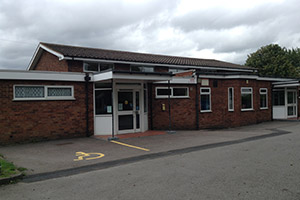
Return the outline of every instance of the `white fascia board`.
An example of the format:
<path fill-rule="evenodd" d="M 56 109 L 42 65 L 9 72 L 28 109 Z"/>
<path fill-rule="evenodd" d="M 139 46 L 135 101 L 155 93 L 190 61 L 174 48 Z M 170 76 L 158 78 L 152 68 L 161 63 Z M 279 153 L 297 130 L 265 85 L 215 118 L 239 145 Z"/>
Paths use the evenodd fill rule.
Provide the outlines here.
<path fill-rule="evenodd" d="M 154 81 L 164 81 L 162 80 L 167 81 L 172 79 L 171 75 L 170 77 L 169 77 L 157 75 L 151 75 L 135 74 L 131 74 L 133 75 L 127 74 L 113 74 L 113 79 L 120 79 L 137 80 Z"/>
<path fill-rule="evenodd" d="M 34 71 L 27 71 L 7 70 L 1 70 L 0 73 L 0 80 L 32 80 L 51 81 L 67 81 L 82 82 L 86 81 L 84 79 L 85 75 L 84 73 L 62 72 L 52 72 L 46 71 L 48 72 Z"/>
<path fill-rule="evenodd" d="M 196 80 L 197 81 L 195 77 L 173 77 L 171 81 L 170 79 L 170 83 L 173 84 L 196 84 Z M 156 84 L 166 84 L 169 82 L 167 81 L 160 81 L 158 82 L 154 83 Z"/>
<path fill-rule="evenodd" d="M 40 48 L 41 48 L 58 57 L 60 59 L 58 60 L 63 60 L 64 59 L 64 55 L 47 47 L 42 44 L 40 44 Z"/>
<path fill-rule="evenodd" d="M 177 65 L 164 64 L 156 63 L 152 63 L 134 62 L 125 61 L 111 60 L 96 59 L 82 58 L 78 58 L 68 57 L 64 57 L 64 59 L 69 60 L 75 60 L 91 62 L 97 62 L 112 63 L 131 64 L 137 65 L 152 66 L 159 66 L 177 68 L 185 68 L 202 69 L 206 69 L 219 70 L 230 71 L 249 72 L 253 72 L 253 70 L 249 69 L 242 69 L 236 68 L 238 69 L 231 68 L 213 67 L 195 66 Z"/>
<path fill-rule="evenodd" d="M 261 77 L 254 75 L 230 75 L 226 76 L 226 75 L 221 76 L 220 74 L 220 76 L 216 75 L 201 75 L 197 76 L 200 78 L 204 78 L 221 79 L 251 79 L 263 81 L 290 81 L 294 79 L 278 78 L 262 77 Z"/>
<path fill-rule="evenodd" d="M 110 71 L 108 72 L 96 74 L 93 75 L 93 80 L 94 82 L 108 80 L 113 78 L 113 74 L 112 71 Z"/>
<path fill-rule="evenodd" d="M 299 83 L 299 81 L 298 80 L 295 80 L 291 81 L 287 81 L 281 82 L 277 82 L 271 83 L 274 85 L 287 84 Z"/>
<path fill-rule="evenodd" d="M 45 46 L 41 44 L 39 44 L 29 64 L 26 70 L 30 70 L 35 63 L 39 58 L 41 55 L 41 51 L 43 50 L 47 51 L 52 54 L 58 57 L 60 61 L 64 59 L 64 55 L 53 50 L 52 50 Z"/>
<path fill-rule="evenodd" d="M 279 85 L 275 85 L 274 88 L 278 88 L 289 87 L 293 87 L 300 86 L 300 83 L 296 83 L 292 84 L 285 84 Z"/>

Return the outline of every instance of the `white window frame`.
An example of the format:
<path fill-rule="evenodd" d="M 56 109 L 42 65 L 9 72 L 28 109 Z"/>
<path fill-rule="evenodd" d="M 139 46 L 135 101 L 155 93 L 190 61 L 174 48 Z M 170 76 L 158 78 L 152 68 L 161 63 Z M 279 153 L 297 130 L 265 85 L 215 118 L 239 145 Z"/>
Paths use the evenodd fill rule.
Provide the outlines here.
<path fill-rule="evenodd" d="M 187 98 L 191 97 L 189 95 L 189 87 L 170 87 L 171 92 L 170 97 L 171 98 Z M 182 88 L 186 89 L 187 93 L 187 95 L 185 96 L 174 96 L 173 93 L 173 89 L 176 88 Z M 155 95 L 156 99 L 168 98 L 168 95 L 158 95 L 157 93 L 158 89 L 169 89 L 169 87 L 156 87 L 155 90 Z"/>
<path fill-rule="evenodd" d="M 200 112 L 204 113 L 205 112 L 212 112 L 212 108 L 211 95 L 211 88 L 209 87 L 200 87 Z M 209 101 L 210 105 L 210 109 L 208 110 L 202 110 L 201 107 L 201 95 L 209 95 L 209 99 L 210 103 Z M 210 91 L 208 92 L 202 92 L 202 89 L 207 89 Z"/>
<path fill-rule="evenodd" d="M 245 109 L 241 108 L 241 111 L 253 111 L 254 110 L 253 105 L 253 88 L 251 87 L 241 87 L 241 106 L 242 104 L 242 94 L 251 94 L 251 108 L 243 108 Z M 252 91 L 250 92 L 243 92 L 243 89 L 249 89 Z"/>
<path fill-rule="evenodd" d="M 268 89 L 266 88 L 260 88 L 259 92 L 261 96 L 262 95 L 266 95 L 266 107 L 260 107 L 261 110 L 268 109 Z M 262 90 L 267 90 L 264 92 L 262 92 Z"/>
<path fill-rule="evenodd" d="M 22 85 L 14 85 L 13 88 L 13 101 L 28 101 L 49 100 L 75 100 L 74 95 L 74 86 L 58 85 Z M 30 98 L 19 98 L 15 96 L 15 89 L 17 87 L 43 87 L 44 89 L 44 97 Z M 70 88 L 71 90 L 71 96 L 48 96 L 48 88 Z"/>
<path fill-rule="evenodd" d="M 83 62 L 83 72 L 97 73 L 101 72 L 100 67 L 101 64 L 108 64 L 112 65 L 112 68 L 114 68 L 114 64 L 112 63 L 98 62 Z M 85 70 L 85 63 L 89 64 L 87 63 L 93 63 L 97 64 L 97 71 L 95 71 Z"/>
<path fill-rule="evenodd" d="M 228 90 L 228 111 L 234 111 L 234 87 L 229 87 Z M 230 109 L 230 92 L 229 92 L 232 88 L 232 109 Z"/>

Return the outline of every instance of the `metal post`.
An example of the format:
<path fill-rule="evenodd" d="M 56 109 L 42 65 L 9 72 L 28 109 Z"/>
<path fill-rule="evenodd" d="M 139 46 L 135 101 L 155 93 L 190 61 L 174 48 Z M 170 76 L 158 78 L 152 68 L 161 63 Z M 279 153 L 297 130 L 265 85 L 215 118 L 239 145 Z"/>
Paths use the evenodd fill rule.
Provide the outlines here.
<path fill-rule="evenodd" d="M 169 134 L 173 134 L 177 132 L 171 130 L 172 128 L 171 112 L 171 106 L 170 97 L 171 93 L 170 86 L 170 80 L 168 80 L 168 105 L 169 119 L 169 128 L 168 132 Z"/>
<path fill-rule="evenodd" d="M 114 106 L 114 83 L 112 78 L 111 83 L 112 91 L 111 89 L 112 93 L 111 92 L 112 103 L 112 137 L 109 137 L 108 139 L 109 141 L 114 140 L 119 140 L 117 139 L 119 138 L 115 137 L 114 128 L 114 119 L 116 111 L 115 109 L 116 109 Z"/>

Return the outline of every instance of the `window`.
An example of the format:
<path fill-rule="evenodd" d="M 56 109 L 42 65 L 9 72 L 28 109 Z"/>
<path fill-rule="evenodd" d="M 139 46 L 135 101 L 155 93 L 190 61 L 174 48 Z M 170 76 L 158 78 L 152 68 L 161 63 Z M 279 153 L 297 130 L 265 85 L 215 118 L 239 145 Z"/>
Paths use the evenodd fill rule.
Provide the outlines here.
<path fill-rule="evenodd" d="M 200 88 L 200 100 L 201 108 L 201 112 L 210 112 L 211 110 L 211 92 L 210 88 Z"/>
<path fill-rule="evenodd" d="M 130 68 L 131 71 L 140 72 L 154 72 L 154 67 L 150 66 L 136 65 L 131 65 Z"/>
<path fill-rule="evenodd" d="M 169 70 L 168 71 L 173 73 L 177 73 L 186 71 L 186 69 L 174 68 L 169 68 Z"/>
<path fill-rule="evenodd" d="M 253 97 L 252 88 L 244 87 L 242 87 L 241 90 L 241 97 L 242 109 L 240 110 L 244 111 L 249 110 L 253 110 Z"/>
<path fill-rule="evenodd" d="M 25 85 L 15 85 L 14 88 L 14 100 L 70 100 L 74 99 L 74 91 L 73 86 L 35 86 L 29 85 L 31 86 Z"/>
<path fill-rule="evenodd" d="M 267 99 L 268 101 L 267 94 L 267 89 L 265 88 L 260 88 L 260 109 L 267 109 L 268 107 L 268 106 Z"/>
<path fill-rule="evenodd" d="M 277 90 L 273 91 L 273 105 L 276 106 L 284 106 L 285 104 L 285 97 L 284 90 L 278 90 L 276 91 Z"/>
<path fill-rule="evenodd" d="M 104 63 L 88 62 L 84 62 L 83 64 L 84 72 L 97 72 L 109 70 L 113 68 L 113 64 L 111 63 Z"/>
<path fill-rule="evenodd" d="M 170 98 L 188 98 L 189 96 L 189 91 L 188 87 L 170 87 L 170 89 L 167 87 L 156 87 L 156 98 L 168 98 L 169 94 L 170 96 Z"/>
<path fill-rule="evenodd" d="M 112 90 L 110 89 L 103 89 L 98 90 L 95 90 L 95 113 L 96 115 L 105 114 L 112 114 Z"/>
<path fill-rule="evenodd" d="M 234 89 L 235 88 L 231 87 L 229 88 L 228 89 L 228 110 L 230 111 L 234 111 Z"/>

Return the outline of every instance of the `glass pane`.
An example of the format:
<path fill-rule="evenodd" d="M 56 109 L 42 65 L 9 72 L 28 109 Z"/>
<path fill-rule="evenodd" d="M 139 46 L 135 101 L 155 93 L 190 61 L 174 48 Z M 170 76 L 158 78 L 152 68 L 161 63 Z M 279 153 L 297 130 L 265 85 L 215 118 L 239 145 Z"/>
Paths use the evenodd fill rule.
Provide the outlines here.
<path fill-rule="evenodd" d="M 143 70 L 145 72 L 154 72 L 154 68 L 152 67 L 144 67 Z"/>
<path fill-rule="evenodd" d="M 136 92 L 136 110 L 140 110 L 139 101 L 139 92 Z"/>
<path fill-rule="evenodd" d="M 101 114 L 111 114 L 112 112 L 112 91 L 110 90 L 96 90 L 95 93 L 95 101 L 96 115 Z"/>
<path fill-rule="evenodd" d="M 242 93 L 251 93 L 252 91 L 252 89 L 250 88 L 242 88 Z"/>
<path fill-rule="evenodd" d="M 288 106 L 288 116 L 292 116 L 295 115 L 295 106 Z"/>
<path fill-rule="evenodd" d="M 206 110 L 210 110 L 210 95 L 201 95 L 201 101 L 200 99 L 201 103 L 201 109 L 202 111 Z"/>
<path fill-rule="evenodd" d="M 267 95 L 265 94 L 261 94 L 260 97 L 260 107 L 263 108 L 267 107 Z"/>
<path fill-rule="evenodd" d="M 131 67 L 131 71 L 135 71 L 140 72 L 142 71 L 142 66 L 132 65 Z"/>
<path fill-rule="evenodd" d="M 168 88 L 164 89 L 159 88 L 158 90 L 157 88 L 157 95 L 166 96 L 168 96 L 170 94 L 171 96 L 171 89 L 166 89 Z"/>
<path fill-rule="evenodd" d="M 128 111 L 133 110 L 133 93 L 131 92 L 118 92 L 118 110 L 121 111 Z"/>
<path fill-rule="evenodd" d="M 84 67 L 85 71 L 89 71 L 98 72 L 98 63 L 84 63 Z"/>
<path fill-rule="evenodd" d="M 201 93 L 209 93 L 210 91 L 210 89 L 201 89 Z"/>
<path fill-rule="evenodd" d="M 252 109 L 252 95 L 250 94 L 244 94 L 240 95 L 242 96 L 242 109 Z"/>
<path fill-rule="evenodd" d="M 138 114 L 136 114 L 136 129 L 139 129 L 140 127 L 140 115 Z"/>
<path fill-rule="evenodd" d="M 50 87 L 52 88 L 48 88 L 48 96 L 67 96 L 71 97 L 72 95 L 72 89 L 70 88 L 54 88 Z"/>
<path fill-rule="evenodd" d="M 187 88 L 173 88 L 173 96 L 187 96 Z"/>
<path fill-rule="evenodd" d="M 288 94 L 288 104 L 291 104 L 296 103 L 296 96 L 295 92 L 288 92 L 287 96 Z"/>
<path fill-rule="evenodd" d="M 229 105 L 229 109 L 232 110 L 233 110 L 233 90 L 231 87 L 229 90 L 229 99 L 228 97 Z"/>
<path fill-rule="evenodd" d="M 18 98 L 40 98 L 44 97 L 44 86 L 16 86 L 15 89 L 15 97 Z"/>
<path fill-rule="evenodd" d="M 274 91 L 273 94 L 273 104 L 274 106 L 285 105 L 285 98 L 284 91 Z"/>
<path fill-rule="evenodd" d="M 118 120 L 119 118 L 119 130 L 124 130 L 133 129 L 133 115 L 119 115 Z"/>
<path fill-rule="evenodd" d="M 109 64 L 101 63 L 100 66 L 100 71 L 103 71 L 108 70 L 113 68 L 113 64 Z"/>

